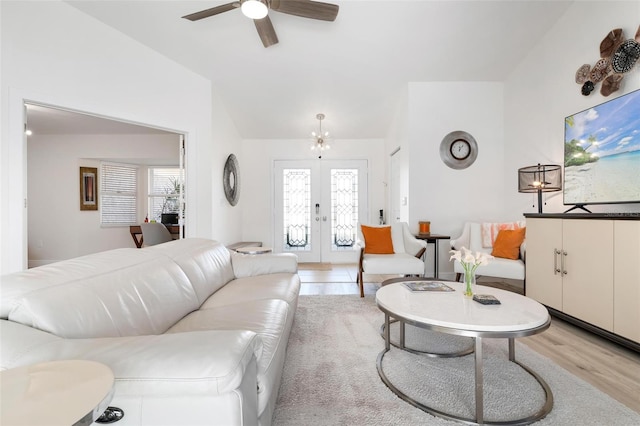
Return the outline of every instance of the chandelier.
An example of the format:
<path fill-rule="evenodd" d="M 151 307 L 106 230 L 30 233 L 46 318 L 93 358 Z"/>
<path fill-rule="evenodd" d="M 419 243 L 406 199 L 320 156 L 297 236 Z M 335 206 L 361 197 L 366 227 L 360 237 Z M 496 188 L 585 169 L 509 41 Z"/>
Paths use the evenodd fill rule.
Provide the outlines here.
<path fill-rule="evenodd" d="M 318 132 L 312 132 L 311 134 L 314 140 L 310 150 L 315 150 L 319 151 L 319 157 L 317 158 L 322 158 L 322 152 L 326 150 L 330 149 L 330 145 L 326 142 L 329 137 L 329 131 L 322 132 L 322 121 L 325 117 L 325 115 L 321 113 L 317 113 L 316 117 L 319 121 L 319 128 Z"/>

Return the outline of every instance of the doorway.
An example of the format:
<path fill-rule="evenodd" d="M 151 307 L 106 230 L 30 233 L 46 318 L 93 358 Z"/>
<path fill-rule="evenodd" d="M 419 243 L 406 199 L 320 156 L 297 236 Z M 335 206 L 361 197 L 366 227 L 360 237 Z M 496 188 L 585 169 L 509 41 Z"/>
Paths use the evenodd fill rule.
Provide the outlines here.
<path fill-rule="evenodd" d="M 317 262 L 350 263 L 357 261 L 357 254 L 354 248 L 357 238 L 357 227 L 359 222 L 365 222 L 368 215 L 368 165 L 366 160 L 275 160 L 274 165 L 275 210 L 274 219 L 274 249 L 278 252 L 289 252 L 297 254 L 299 262 Z"/>
<path fill-rule="evenodd" d="M 177 168 L 184 177 L 184 135 L 175 132 L 134 124 L 34 102 L 25 102 L 25 129 L 32 132 L 25 137 L 27 200 L 25 233 L 27 245 L 27 267 L 33 267 L 110 249 L 135 246 L 129 226 L 139 224 L 150 211 L 149 172 L 152 167 Z M 106 183 L 115 179 L 104 179 L 107 166 L 116 164 L 135 171 L 135 183 L 132 187 L 136 200 L 122 205 L 112 194 L 108 196 Z M 79 207 L 79 168 L 91 168 L 97 171 L 97 205 L 95 209 L 84 210 Z M 118 220 L 105 219 L 106 206 L 114 206 L 127 215 L 107 216 Z M 117 175 L 113 176 L 120 183 L 125 182 Z"/>
<path fill-rule="evenodd" d="M 391 153 L 390 168 L 390 214 L 388 218 L 388 223 L 396 223 L 401 221 L 401 172 L 400 147 L 393 152 Z"/>

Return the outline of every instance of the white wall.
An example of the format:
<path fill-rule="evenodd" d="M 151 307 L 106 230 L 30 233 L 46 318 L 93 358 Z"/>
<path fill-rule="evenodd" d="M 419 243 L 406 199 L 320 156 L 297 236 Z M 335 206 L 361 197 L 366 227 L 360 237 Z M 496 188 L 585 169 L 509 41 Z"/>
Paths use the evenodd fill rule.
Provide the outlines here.
<path fill-rule="evenodd" d="M 409 225 L 412 232 L 418 232 L 418 220 L 431 221 L 431 233 L 455 236 L 460 234 L 465 221 L 497 221 L 521 218 L 521 213 L 505 211 L 503 207 L 503 189 L 502 170 L 504 146 L 503 133 L 503 84 L 494 82 L 434 82 L 432 83 L 409 83 L 408 133 L 409 141 Z M 469 168 L 460 170 L 451 169 L 442 162 L 439 152 L 441 140 L 449 133 L 457 130 L 466 131 L 476 139 L 478 147 L 478 158 Z M 439 243 L 439 267 L 443 277 L 453 272 L 447 256 L 448 241 L 444 240 Z M 433 246 L 429 245 L 426 259 L 433 259 Z M 433 272 L 433 265 L 431 261 L 427 265 L 427 272 Z"/>
<path fill-rule="evenodd" d="M 384 141 L 380 139 L 364 140 L 331 140 L 331 149 L 323 154 L 323 160 L 317 159 L 310 149 L 311 139 L 299 140 L 243 140 L 242 160 L 239 164 L 241 180 L 239 211 L 242 216 L 242 238 L 246 241 L 261 241 L 264 245 L 274 247 L 273 213 L 274 209 L 273 166 L 275 160 L 313 160 L 320 161 L 334 159 L 368 159 L 369 172 L 368 176 L 369 198 L 368 207 L 369 217 L 372 223 L 377 223 L 377 213 L 379 209 L 385 209 L 385 168 Z"/>
<path fill-rule="evenodd" d="M 245 199 L 241 190 L 239 201 L 236 206 L 231 206 L 226 199 L 223 186 L 223 170 L 227 158 L 231 153 L 236 156 L 240 165 L 240 173 L 244 172 L 242 168 L 243 160 L 241 145 L 241 140 L 236 129 L 218 95 L 214 92 L 212 96 L 213 105 L 212 114 L 214 150 L 211 165 L 211 180 L 212 204 L 211 209 L 214 213 L 212 217 L 212 232 L 213 238 L 223 243 L 228 244 L 242 240 L 242 215 L 238 213 L 243 207 Z"/>
<path fill-rule="evenodd" d="M 28 167 L 28 247 L 29 267 L 37 266 L 55 261 L 77 257 L 86 254 L 122 247 L 135 247 L 128 227 L 100 227 L 100 211 L 79 211 L 79 167 L 99 167 L 101 158 L 133 164 L 170 165 L 178 166 L 179 160 L 179 135 L 34 135 L 29 137 L 27 145 Z M 147 166 L 141 165 L 139 169 L 139 188 L 141 194 L 146 194 Z M 147 197 L 141 197 L 138 201 L 138 220 L 142 222 L 147 212 Z"/>
<path fill-rule="evenodd" d="M 448 233 L 461 230 L 463 222 L 469 220 L 509 219 L 509 215 L 502 210 L 502 183 L 501 169 L 495 166 L 503 163 L 503 87 L 501 83 L 487 82 L 436 82 L 432 83 L 411 83 L 409 95 L 410 174 L 410 225 L 416 232 L 418 220 L 430 220 L 432 233 Z M 440 158 L 440 143 L 447 134 L 458 130 L 467 131 L 477 140 L 478 154 L 476 161 L 468 168 L 459 170 L 448 168 Z"/>
<path fill-rule="evenodd" d="M 635 37 L 640 21 L 640 1 L 615 2 L 611 1 L 576 2 L 517 67 L 505 83 L 505 160 L 503 166 L 503 176 L 507 183 L 503 197 L 507 211 L 537 213 L 537 200 L 533 208 L 533 195 L 517 193 L 517 168 L 538 164 L 563 164 L 564 134 L 564 119 L 568 116 L 640 88 L 640 69 L 639 65 L 623 79 L 622 89 L 605 98 L 599 93 L 600 83 L 589 97 L 580 93 L 581 86 L 575 83 L 575 72 L 584 63 L 592 65 L 599 59 L 599 44 L 611 29 L 622 28 L 627 39 Z M 640 204 L 622 205 L 593 205 L 588 208 L 594 212 L 640 212 Z M 543 209 L 545 213 L 562 213 L 570 207 L 562 204 L 562 192 L 550 194 Z"/>
<path fill-rule="evenodd" d="M 209 81 L 60 1 L 39 2 L 0 2 L 2 55 L 0 94 L 3 107 L 1 119 L 2 128 L 0 148 L 2 190 L 0 209 L 2 213 L 0 229 L 2 235 L 0 273 L 7 273 L 26 267 L 26 214 L 23 205 L 26 197 L 25 148 L 22 129 L 24 100 L 53 105 L 166 129 L 185 134 L 187 145 L 187 189 L 186 200 L 188 212 L 187 236 L 212 237 L 212 225 L 217 215 L 212 202 L 213 165 L 223 162 L 214 148 L 212 127 L 225 122 L 223 116 L 218 123 L 213 118 L 212 88 Z"/>
<path fill-rule="evenodd" d="M 6 214 L 4 210 L 5 205 L 4 200 L 8 193 L 8 180 L 1 172 L 3 168 L 7 165 L 5 160 L 7 157 L 7 153 L 3 142 L 5 133 L 2 129 L 4 128 L 4 120 L 6 107 L 4 100 L 0 104 L 0 175 L 3 179 L 0 179 L 0 239 L 4 239 L 3 228 L 5 221 Z M 4 99 L 3 95 L 4 91 L 3 78 L 3 33 L 0 27 L 0 100 Z M 0 241 L 0 274 L 3 270 L 3 258 L 4 246 Z M 0 25 L 2 22 L 2 8 L 0 4 Z"/>
<path fill-rule="evenodd" d="M 385 181 L 388 182 L 387 190 L 386 205 L 385 209 L 389 215 L 397 213 L 397 221 L 408 222 L 409 218 L 408 204 L 404 205 L 398 201 L 405 197 L 408 199 L 409 195 L 409 160 L 408 121 L 408 87 L 405 87 L 401 95 L 390 127 L 385 139 Z M 400 182 L 396 183 L 396 189 L 392 188 L 394 183 L 391 175 L 391 156 L 394 152 L 397 157 L 397 166 L 399 170 L 397 172 Z M 396 221 L 394 217 L 389 216 L 387 222 L 389 223 Z M 390 198 L 395 195 L 395 200 Z M 394 190 L 399 193 L 393 194 Z"/>

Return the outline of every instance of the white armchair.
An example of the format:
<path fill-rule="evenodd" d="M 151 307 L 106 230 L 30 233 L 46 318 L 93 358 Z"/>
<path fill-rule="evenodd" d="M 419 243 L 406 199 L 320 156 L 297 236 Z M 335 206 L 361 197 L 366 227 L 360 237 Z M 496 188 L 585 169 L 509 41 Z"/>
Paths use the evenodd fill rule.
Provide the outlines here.
<path fill-rule="evenodd" d="M 525 262 L 524 264 L 526 241 L 520 247 L 520 257 L 515 260 L 496 257 L 490 261 L 488 265 L 479 266 L 477 270 L 477 275 L 519 280 L 525 280 Z M 488 254 L 492 253 L 493 247 L 484 247 L 482 241 L 482 232 L 480 223 L 470 222 L 466 222 L 461 235 L 450 241 L 452 249 L 460 250 L 463 246 L 473 251 L 484 252 Z M 459 281 L 460 277 L 465 271 L 459 261 L 454 261 L 454 271 L 456 274 L 456 281 Z"/>
<path fill-rule="evenodd" d="M 401 222 L 382 226 L 391 226 L 391 235 L 394 254 L 373 254 L 365 253 L 365 242 L 360 223 L 358 226 L 358 238 L 356 246 L 360 251 L 357 282 L 359 283 L 361 297 L 364 297 L 364 291 L 363 274 L 387 274 L 420 275 L 424 275 L 424 263 L 422 256 L 426 249 L 427 243 L 414 237 L 409 230 L 407 223 Z"/>

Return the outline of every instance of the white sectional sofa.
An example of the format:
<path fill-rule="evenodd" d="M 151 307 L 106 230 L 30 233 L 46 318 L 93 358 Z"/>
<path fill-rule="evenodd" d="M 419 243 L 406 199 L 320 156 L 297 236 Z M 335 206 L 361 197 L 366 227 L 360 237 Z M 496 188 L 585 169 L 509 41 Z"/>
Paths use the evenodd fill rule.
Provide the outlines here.
<path fill-rule="evenodd" d="M 80 359 L 97 361 L 109 365 L 115 376 L 115 393 L 110 405 L 123 409 L 124 415 L 117 425 L 270 425 L 282 374 L 287 343 L 296 309 L 300 286 L 295 255 L 281 254 L 244 255 L 228 251 L 221 243 L 203 239 L 184 239 L 142 249 L 118 249 L 60 262 L 0 277 L 0 370 L 53 360 Z"/>

